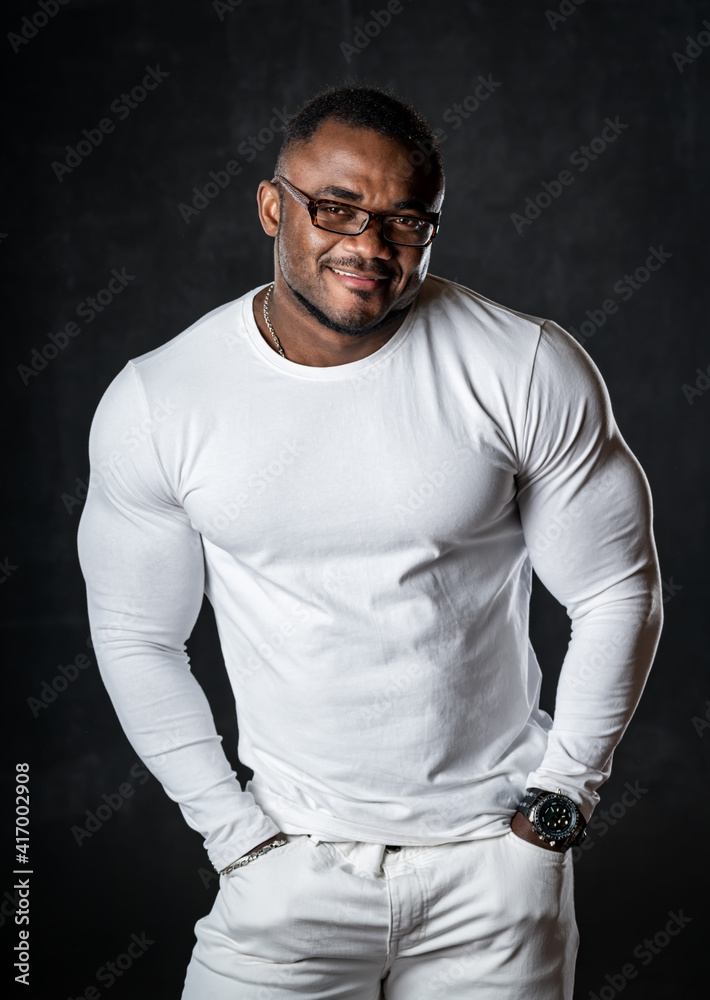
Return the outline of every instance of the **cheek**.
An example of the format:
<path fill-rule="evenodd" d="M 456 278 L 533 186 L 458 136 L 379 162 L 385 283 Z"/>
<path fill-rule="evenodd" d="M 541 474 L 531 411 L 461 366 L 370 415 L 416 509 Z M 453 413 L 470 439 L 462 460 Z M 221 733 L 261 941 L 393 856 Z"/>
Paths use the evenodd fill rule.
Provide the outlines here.
<path fill-rule="evenodd" d="M 278 236 L 283 252 L 303 260 L 306 256 L 316 260 L 327 248 L 327 241 L 320 239 L 318 230 L 309 223 L 301 225 L 281 225 L 278 232 Z"/>
<path fill-rule="evenodd" d="M 305 278 L 308 273 L 312 273 L 317 270 L 320 258 L 325 251 L 314 227 L 309 226 L 307 230 L 294 230 L 283 226 L 278 232 L 278 251 L 282 270 L 294 281 Z"/>
<path fill-rule="evenodd" d="M 430 252 L 427 247 L 427 251 L 413 261 L 402 261 L 401 264 L 403 272 L 403 288 L 409 289 L 414 286 L 419 286 L 423 281 L 427 272 Z"/>
<path fill-rule="evenodd" d="M 336 235 L 331 236 L 315 227 L 310 227 L 310 232 L 304 234 L 300 244 L 303 254 L 309 259 L 312 270 L 319 270 L 331 259 L 347 256 L 339 247 L 340 241 Z"/>

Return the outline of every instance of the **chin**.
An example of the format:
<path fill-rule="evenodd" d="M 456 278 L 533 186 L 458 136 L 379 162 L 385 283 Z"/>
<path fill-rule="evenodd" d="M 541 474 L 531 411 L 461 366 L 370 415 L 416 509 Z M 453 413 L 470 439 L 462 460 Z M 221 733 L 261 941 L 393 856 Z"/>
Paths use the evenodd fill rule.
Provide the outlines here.
<path fill-rule="evenodd" d="M 404 310 L 398 309 L 388 311 L 382 316 L 373 318 L 356 309 L 335 314 L 329 302 L 323 303 L 324 309 L 317 305 L 299 292 L 286 281 L 288 286 L 294 296 L 300 303 L 320 324 L 329 329 L 347 336 L 359 337 L 370 333 L 375 332 L 399 317 Z M 368 293 L 357 292 L 352 293 L 367 301 Z"/>

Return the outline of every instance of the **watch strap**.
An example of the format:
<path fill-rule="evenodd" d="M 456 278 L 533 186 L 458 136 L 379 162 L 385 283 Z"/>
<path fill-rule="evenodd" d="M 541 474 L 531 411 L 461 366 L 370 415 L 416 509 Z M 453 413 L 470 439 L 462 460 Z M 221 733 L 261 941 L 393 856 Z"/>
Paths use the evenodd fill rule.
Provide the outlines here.
<path fill-rule="evenodd" d="M 536 788 L 528 788 L 526 791 L 517 808 L 526 818 L 530 819 L 529 814 L 540 794 L 547 794 L 544 789 Z"/>

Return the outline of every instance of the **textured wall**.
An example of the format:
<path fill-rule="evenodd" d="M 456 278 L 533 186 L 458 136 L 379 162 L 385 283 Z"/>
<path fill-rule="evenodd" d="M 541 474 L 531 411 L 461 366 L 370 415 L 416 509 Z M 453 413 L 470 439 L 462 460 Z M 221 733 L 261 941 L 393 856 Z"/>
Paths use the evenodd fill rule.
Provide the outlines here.
<path fill-rule="evenodd" d="M 579 335 L 608 383 L 619 427 L 647 473 L 655 500 L 656 531 L 666 599 L 666 627 L 643 701 L 618 752 L 587 851 L 575 865 L 580 936 L 577 997 L 695 1000 L 707 922 L 701 851 L 708 818 L 704 799 L 710 750 L 705 510 L 710 376 L 705 295 L 710 7 L 706 4 L 608 0 L 442 4 L 428 0 L 403 0 L 387 27 L 363 29 L 383 2 L 93 0 L 48 1 L 5 4 L 6 133 L 11 153 L 0 244 L 7 279 L 4 396 L 9 402 L 3 590 L 7 666 L 6 731 L 15 730 L 3 759 L 4 787 L 12 798 L 14 761 L 30 761 L 32 996 L 80 997 L 89 989 L 137 999 L 179 996 L 195 920 L 209 909 L 215 888 L 201 844 L 126 743 L 94 665 L 74 542 L 88 473 L 87 440 L 91 416 L 107 384 L 127 361 L 175 335 L 207 311 L 270 279 L 272 245 L 256 220 L 255 186 L 270 175 L 279 143 L 278 122 L 322 85 L 346 80 L 390 85 L 417 104 L 441 132 L 448 190 L 430 269 L 524 312 L 551 317 Z M 234 760 L 235 724 L 210 612 L 205 609 L 190 644 L 195 670 L 208 692 L 229 753 Z M 534 641 L 545 672 L 545 703 L 553 708 L 555 675 L 567 644 L 565 613 L 540 588 L 534 596 Z M 6 957 L 16 942 L 10 843 L 5 839 L 1 932 Z M 115 982 L 103 967 L 126 950 L 132 935 L 145 936 L 132 965 Z M 229 184 L 213 199 L 193 199 L 232 160 Z M 670 910 L 692 918 L 681 934 L 663 937 Z M 661 932 L 652 953 L 641 942 Z"/>

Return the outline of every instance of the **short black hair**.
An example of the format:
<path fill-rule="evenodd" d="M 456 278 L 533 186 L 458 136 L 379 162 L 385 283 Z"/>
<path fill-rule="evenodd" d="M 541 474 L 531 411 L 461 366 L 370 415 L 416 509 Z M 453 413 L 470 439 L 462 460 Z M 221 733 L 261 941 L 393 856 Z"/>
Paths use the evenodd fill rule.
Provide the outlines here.
<path fill-rule="evenodd" d="M 343 85 L 329 87 L 308 100 L 285 124 L 283 141 L 277 157 L 275 172 L 280 174 L 287 150 L 295 143 L 310 140 L 323 122 L 332 119 L 357 128 L 370 130 L 414 148 L 410 154 L 412 166 L 423 166 L 427 172 L 432 171 L 442 184 L 444 180 L 443 160 L 438 140 L 427 120 L 415 107 L 388 90 L 365 85 Z"/>

